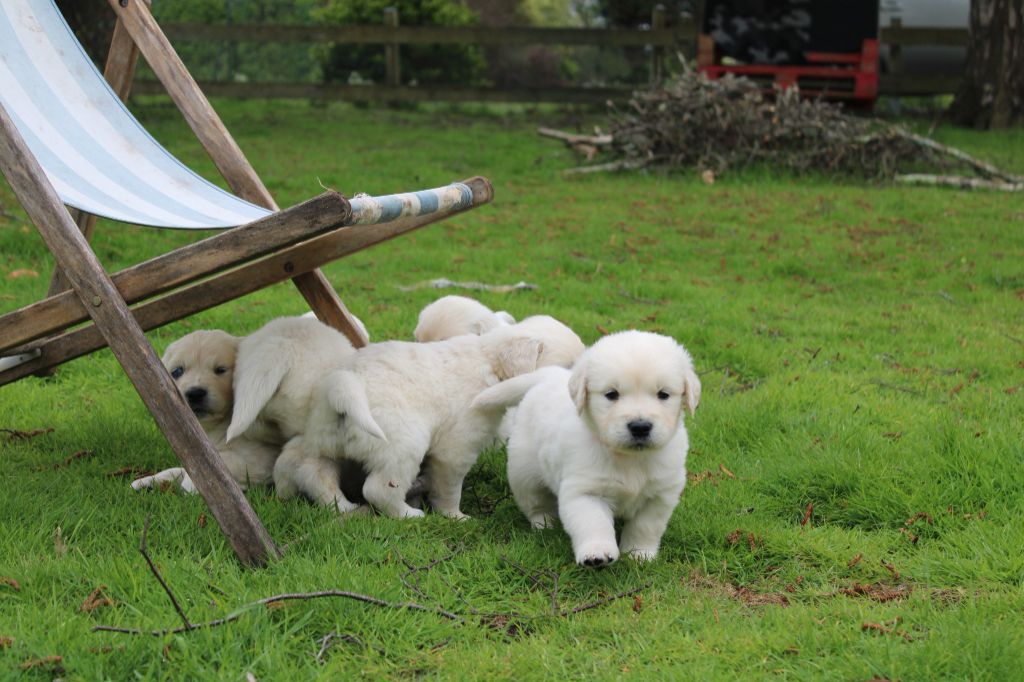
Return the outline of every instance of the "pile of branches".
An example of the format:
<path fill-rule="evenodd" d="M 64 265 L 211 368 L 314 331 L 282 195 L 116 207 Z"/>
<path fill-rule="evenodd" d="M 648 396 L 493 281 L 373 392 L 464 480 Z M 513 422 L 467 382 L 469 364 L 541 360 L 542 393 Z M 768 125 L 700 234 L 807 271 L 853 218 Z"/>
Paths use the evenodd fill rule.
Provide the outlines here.
<path fill-rule="evenodd" d="M 729 74 L 714 81 L 688 67 L 662 86 L 635 93 L 625 108 L 610 107 L 609 134 L 575 135 L 542 128 L 539 133 L 560 139 L 592 159 L 600 152 L 613 158 L 611 162 L 571 169 L 569 174 L 659 166 L 674 168 L 694 168 L 712 176 L 756 164 L 800 174 L 809 172 L 926 184 L 954 184 L 961 186 L 1009 185 L 998 189 L 1023 189 L 1024 180 L 934 141 L 874 119 L 846 114 L 838 104 L 800 97 L 796 87 L 765 94 L 756 82 Z M 899 175 L 912 169 L 947 170 L 954 164 L 967 164 L 979 178 L 945 176 Z"/>

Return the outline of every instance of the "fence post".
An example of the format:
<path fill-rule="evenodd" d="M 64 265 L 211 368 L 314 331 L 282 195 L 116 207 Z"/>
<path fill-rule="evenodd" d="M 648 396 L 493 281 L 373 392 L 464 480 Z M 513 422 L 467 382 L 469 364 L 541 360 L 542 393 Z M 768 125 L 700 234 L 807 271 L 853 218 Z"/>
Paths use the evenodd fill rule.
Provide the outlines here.
<path fill-rule="evenodd" d="M 663 47 L 654 44 L 652 51 L 650 80 L 652 85 L 656 85 L 661 82 L 664 74 L 664 57 L 665 51 Z M 651 23 L 651 30 L 664 29 L 667 24 L 666 11 L 665 6 L 661 4 L 656 4 L 652 10 Z"/>
<path fill-rule="evenodd" d="M 894 42 L 889 44 L 888 59 L 888 70 L 890 74 L 896 74 L 901 73 L 903 69 L 902 56 L 902 48 L 900 42 Z M 895 17 L 890 20 L 890 28 L 898 30 L 902 28 L 902 22 L 901 18 Z"/>
<path fill-rule="evenodd" d="M 390 43 L 385 46 L 385 81 L 387 86 L 392 87 L 399 87 L 401 83 L 399 43 Z M 387 7 L 383 9 L 384 21 L 384 25 L 393 28 L 397 28 L 399 24 L 399 16 L 397 7 Z"/>

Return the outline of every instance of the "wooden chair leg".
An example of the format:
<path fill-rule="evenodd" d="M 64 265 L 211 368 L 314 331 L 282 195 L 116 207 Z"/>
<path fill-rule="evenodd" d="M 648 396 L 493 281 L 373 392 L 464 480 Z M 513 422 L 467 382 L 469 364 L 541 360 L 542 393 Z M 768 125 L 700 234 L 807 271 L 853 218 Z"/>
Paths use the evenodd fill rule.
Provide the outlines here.
<path fill-rule="evenodd" d="M 316 269 L 297 277 L 292 280 L 320 321 L 342 332 L 357 349 L 366 346 L 370 340 L 355 323 L 351 314 L 320 269 Z"/>
<path fill-rule="evenodd" d="M 71 219 L 38 163 L 29 151 L 6 111 L 0 105 L 0 168 L 78 296 L 88 308 L 91 317 L 201 493 L 240 560 L 247 565 L 262 565 L 279 555 L 279 551 L 185 403 L 111 280 Z"/>
<path fill-rule="evenodd" d="M 273 198 L 185 66 L 153 17 L 146 3 L 135 0 L 108 0 L 118 17 L 118 21 L 142 54 L 233 191 L 242 198 L 272 210 L 279 209 Z M 347 309 L 322 273 L 318 270 L 297 277 L 292 281 L 320 320 L 344 333 L 357 348 L 368 343 Z"/>

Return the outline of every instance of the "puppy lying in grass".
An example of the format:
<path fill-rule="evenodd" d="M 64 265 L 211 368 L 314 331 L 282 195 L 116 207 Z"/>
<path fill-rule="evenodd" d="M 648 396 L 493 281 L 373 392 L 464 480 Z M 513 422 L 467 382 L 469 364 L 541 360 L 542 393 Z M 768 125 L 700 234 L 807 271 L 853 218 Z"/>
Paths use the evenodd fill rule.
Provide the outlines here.
<path fill-rule="evenodd" d="M 569 366 L 583 350 L 583 343 L 569 328 L 550 317 L 540 316 L 478 336 L 464 335 L 433 343 L 385 342 L 361 348 L 342 369 L 327 376 L 316 389 L 305 434 L 287 444 L 275 467 L 274 478 L 280 496 L 301 490 L 314 499 L 332 501 L 342 513 L 356 510 L 357 506 L 345 498 L 335 477 L 316 475 L 317 468 L 342 456 L 360 462 L 368 474 L 362 490 L 365 499 L 380 512 L 399 518 L 424 516 L 422 511 L 409 505 L 405 499 L 423 464 L 428 482 L 431 507 L 448 517 L 465 518 L 460 507 L 463 480 L 482 448 L 493 439 L 501 414 L 470 409 L 470 403 L 481 390 L 500 381 L 549 365 Z"/>
<path fill-rule="evenodd" d="M 500 327 L 515 324 L 515 319 L 508 313 L 504 311 L 495 312 L 476 300 L 464 296 L 449 295 L 441 298 L 426 306 L 420 313 L 414 335 L 415 340 L 422 343 L 443 340 L 465 334 L 482 335 Z"/>
<path fill-rule="evenodd" d="M 206 330 L 194 332 L 172 343 L 165 352 L 163 362 L 213 444 L 218 449 L 234 479 L 242 486 L 269 484 L 273 479 L 274 464 L 284 444 L 304 427 L 307 418 L 309 397 L 316 382 L 355 351 L 345 336 L 310 316 L 277 318 L 247 337 L 239 338 L 218 330 Z M 131 486 L 137 490 L 166 482 L 176 483 L 186 492 L 195 493 L 195 486 L 183 468 L 176 467 L 134 481 Z"/>
<path fill-rule="evenodd" d="M 195 414 L 211 442 L 218 450 L 233 478 L 244 488 L 250 485 L 262 485 L 271 483 L 274 462 L 280 451 L 280 444 L 275 445 L 248 437 L 235 438 L 228 444 L 227 432 L 233 406 L 233 380 L 240 339 L 220 330 L 200 330 L 187 335 L 169 345 L 162 358 L 181 394 Z M 183 467 L 175 467 L 131 482 L 132 489 L 150 488 L 164 483 L 177 484 L 184 492 L 195 493 L 195 486 Z"/>
<path fill-rule="evenodd" d="M 570 537 L 577 564 L 603 567 L 626 553 L 643 562 L 656 557 L 662 536 L 686 482 L 685 462 L 689 444 L 682 411 L 695 412 L 702 388 L 687 350 L 668 337 L 636 330 L 605 336 L 584 353 L 571 370 L 548 368 L 495 385 L 480 393 L 472 404 L 477 410 L 492 411 L 518 404 L 508 444 L 508 478 L 516 503 L 536 529 L 551 526 L 557 516 Z M 621 537 L 617 544 L 613 519 L 624 519 Z"/>

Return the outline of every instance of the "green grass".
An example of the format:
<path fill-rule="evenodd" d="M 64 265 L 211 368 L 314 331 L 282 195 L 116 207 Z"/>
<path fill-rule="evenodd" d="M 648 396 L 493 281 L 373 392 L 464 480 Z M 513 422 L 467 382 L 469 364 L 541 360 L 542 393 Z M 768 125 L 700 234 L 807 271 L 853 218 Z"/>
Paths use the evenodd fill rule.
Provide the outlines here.
<path fill-rule="evenodd" d="M 532 134 L 538 116 L 438 109 L 408 112 L 272 103 L 220 103 L 225 121 L 283 206 L 311 196 L 324 185 L 347 193 L 409 191 L 481 173 L 495 182 L 493 205 L 329 265 L 326 274 L 377 339 L 410 338 L 418 310 L 439 293 L 397 289 L 432 277 L 539 285 L 536 291 L 480 295 L 484 303 L 520 316 L 544 311 L 568 322 L 589 344 L 604 331 L 639 328 L 670 334 L 691 349 L 704 383 L 703 403 L 689 425 L 691 481 L 667 531 L 658 561 L 642 567 L 627 559 L 599 572 L 573 566 L 568 540 L 560 530 L 531 532 L 507 493 L 502 452 L 487 452 L 468 478 L 465 509 L 473 520 L 354 518 L 342 522 L 302 501 L 279 502 L 266 490 L 247 495 L 274 537 L 294 544 L 284 559 L 261 571 L 241 569 L 200 500 L 171 492 L 138 494 L 110 472 L 129 466 L 156 469 L 172 465 L 174 456 L 108 351 L 69 363 L 54 378 L 25 380 L 0 389 L 0 428 L 54 430 L 26 441 L 0 443 L 0 575 L 16 579 L 21 590 L 0 584 L 0 661 L 2 678 L 49 679 L 53 666 L 22 673 L 23 661 L 60 654 L 64 679 L 243 679 L 247 671 L 264 680 L 348 677 L 808 679 L 1022 679 L 1024 635 L 1024 203 L 1016 195 L 886 187 L 748 172 L 705 185 L 692 173 L 559 178 L 558 171 L 576 163 L 569 152 Z M 330 599 L 255 610 L 216 629 L 155 638 L 89 632 L 95 624 L 161 629 L 179 622 L 136 549 L 144 520 L 153 513 L 149 550 L 195 622 L 216 617 L 269 594 L 334 588 L 513 617 L 450 622 L 437 616 Z M 0 201 L 12 217 L 0 217 L 0 297 L 5 311 L 29 303 L 44 293 L 50 261 L 5 184 Z M 215 326 L 243 335 L 275 316 L 303 312 L 301 297 L 284 284 L 149 334 L 158 350 L 190 329 Z M 117 269 L 196 238 L 182 232 L 155 232 L 100 224 L 94 246 L 105 266 Z M 938 129 L 937 137 L 1022 173 L 1024 136 Z M 158 138 L 208 177 L 213 170 L 172 109 L 151 100 L 139 112 Z M 563 618 L 550 613 L 554 575 L 562 608 L 572 608 L 646 584 L 641 594 Z M 857 584 L 906 585 L 910 596 L 885 602 L 844 592 Z M 421 575 L 424 598 L 403 585 L 404 561 L 421 565 L 456 553 Z M 100 585 L 115 604 L 84 613 L 79 606 Z M 330 631 L 349 636 L 317 662 L 318 640 Z M 861 629 L 898 618 L 891 635 Z M 40 277 L 7 278 L 16 269 L 35 270 Z M 568 126 L 549 110 L 545 122 Z"/>

